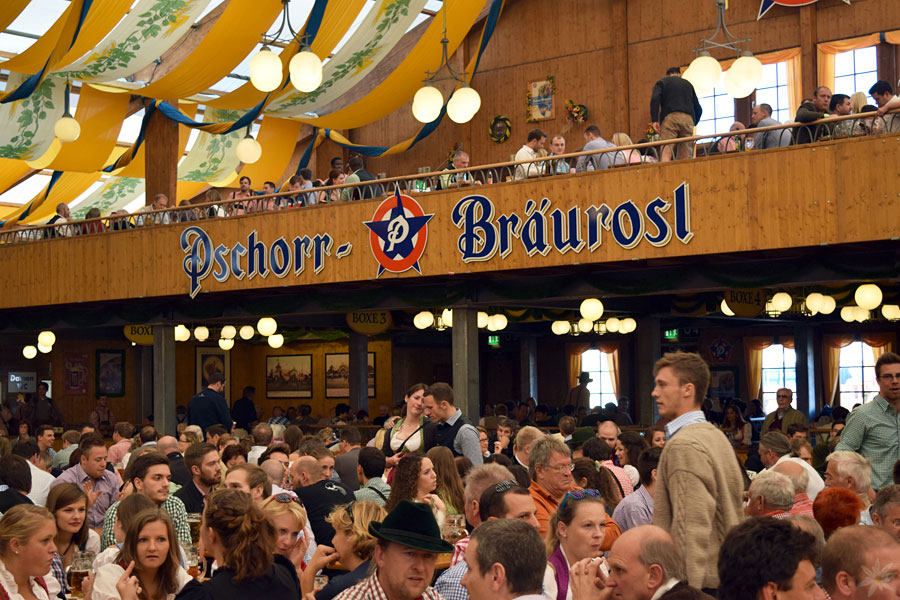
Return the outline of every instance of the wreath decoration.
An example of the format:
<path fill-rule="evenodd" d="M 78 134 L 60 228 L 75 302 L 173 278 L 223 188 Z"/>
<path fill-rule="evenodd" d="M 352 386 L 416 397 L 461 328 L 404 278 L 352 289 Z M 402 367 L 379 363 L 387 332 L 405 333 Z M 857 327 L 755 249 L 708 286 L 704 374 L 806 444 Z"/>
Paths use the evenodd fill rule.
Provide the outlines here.
<path fill-rule="evenodd" d="M 489 127 L 489 136 L 492 141 L 499 144 L 508 140 L 511 134 L 511 123 L 510 119 L 502 115 L 497 115 L 492 120 Z"/>

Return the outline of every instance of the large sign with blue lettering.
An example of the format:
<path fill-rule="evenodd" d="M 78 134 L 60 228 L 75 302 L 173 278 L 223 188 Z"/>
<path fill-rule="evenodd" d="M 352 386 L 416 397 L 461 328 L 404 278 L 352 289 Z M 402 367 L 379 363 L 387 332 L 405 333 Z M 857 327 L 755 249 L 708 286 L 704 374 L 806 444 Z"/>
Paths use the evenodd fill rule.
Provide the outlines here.
<path fill-rule="evenodd" d="M 552 266 L 609 260 L 601 254 L 611 243 L 638 256 L 640 247 L 663 248 L 675 242 L 685 245 L 692 241 L 690 186 L 683 181 L 667 197 L 594 202 L 587 206 L 552 197 L 511 202 L 507 189 L 502 204 L 490 199 L 490 188 L 484 188 L 485 194 L 468 194 L 451 205 L 434 201 L 426 204 L 427 194 L 418 200 L 398 191 L 379 202 L 369 218 L 345 219 L 340 216 L 373 210 L 370 202 L 331 206 L 302 213 L 318 226 L 315 231 L 266 239 L 255 229 L 228 239 L 216 239 L 203 227 L 191 224 L 180 233 L 182 265 L 191 298 L 211 287 L 210 281 L 226 284 L 225 289 L 238 289 L 234 281 L 266 279 L 270 276 L 284 280 L 280 285 L 299 285 L 380 277 L 387 272 L 396 276 L 421 276 L 453 274 L 461 271 Z M 251 219 L 234 219 L 233 224 L 252 223 Z M 495 263 L 474 270 L 478 263 Z M 429 238 L 437 238 L 437 244 L 428 245 Z M 446 201 L 446 194 L 435 198 Z M 370 252 L 361 251 L 367 245 Z"/>

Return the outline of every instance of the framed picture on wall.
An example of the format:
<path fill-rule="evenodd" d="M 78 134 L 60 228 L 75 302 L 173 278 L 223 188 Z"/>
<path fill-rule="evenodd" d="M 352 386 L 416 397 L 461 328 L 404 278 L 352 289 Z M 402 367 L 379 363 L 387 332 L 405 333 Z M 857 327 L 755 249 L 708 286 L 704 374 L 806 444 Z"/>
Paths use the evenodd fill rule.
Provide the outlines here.
<path fill-rule="evenodd" d="M 535 122 L 554 118 L 554 94 L 555 88 L 553 76 L 549 76 L 545 79 L 540 81 L 530 82 L 527 97 L 527 122 Z"/>
<path fill-rule="evenodd" d="M 96 350 L 96 394 L 111 397 L 120 397 L 124 396 L 125 378 L 125 350 Z"/>
<path fill-rule="evenodd" d="M 312 354 L 301 354 L 299 355 L 279 355 L 266 357 L 266 396 L 272 398 L 312 398 Z"/>
<path fill-rule="evenodd" d="M 345 353 L 338 354 L 325 354 L 325 384 L 326 398 L 344 398 L 349 397 L 349 354 Z M 367 363 L 368 375 L 367 379 L 368 397 L 375 397 L 375 352 L 367 352 Z"/>
<path fill-rule="evenodd" d="M 737 387 L 738 383 L 738 367 L 710 367 L 711 376 L 708 395 L 713 401 L 714 405 L 718 404 L 727 399 L 733 399 L 738 397 Z"/>
<path fill-rule="evenodd" d="M 224 351 L 217 347 L 196 347 L 196 354 L 195 366 L 196 376 L 196 393 L 208 386 L 211 375 L 216 372 L 222 372 L 225 378 L 225 387 L 223 394 L 230 404 L 231 400 L 230 387 L 230 351 Z"/>

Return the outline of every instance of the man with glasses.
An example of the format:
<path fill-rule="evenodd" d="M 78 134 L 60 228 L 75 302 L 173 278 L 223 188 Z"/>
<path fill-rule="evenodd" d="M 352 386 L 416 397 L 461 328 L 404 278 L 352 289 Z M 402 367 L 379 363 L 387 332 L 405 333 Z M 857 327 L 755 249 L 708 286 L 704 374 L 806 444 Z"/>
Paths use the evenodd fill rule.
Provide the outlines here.
<path fill-rule="evenodd" d="M 872 486 L 877 490 L 892 483 L 892 470 L 895 463 L 900 457 L 900 399 L 900 356 L 891 352 L 886 352 L 876 361 L 875 372 L 880 392 L 875 398 L 852 411 L 846 419 L 846 424 L 836 449 L 838 451 L 847 450 L 856 452 L 869 459 L 872 471 Z"/>
<path fill-rule="evenodd" d="M 546 436 L 533 443 L 529 457 L 529 474 L 532 480 L 529 490 L 537 508 L 536 518 L 539 524 L 539 531 L 542 537 L 546 534 L 550 518 L 568 491 L 574 487 L 574 482 L 571 472 L 573 468 L 571 452 L 566 444 L 550 436 Z"/>
<path fill-rule="evenodd" d="M 808 428 L 809 424 L 807 416 L 800 411 L 795 409 L 791 406 L 792 402 L 792 391 L 787 388 L 782 388 L 776 391 L 777 409 L 766 416 L 762 426 L 761 435 L 765 435 L 769 430 L 776 430 L 785 433 L 791 425 L 798 424 L 804 425 Z"/>

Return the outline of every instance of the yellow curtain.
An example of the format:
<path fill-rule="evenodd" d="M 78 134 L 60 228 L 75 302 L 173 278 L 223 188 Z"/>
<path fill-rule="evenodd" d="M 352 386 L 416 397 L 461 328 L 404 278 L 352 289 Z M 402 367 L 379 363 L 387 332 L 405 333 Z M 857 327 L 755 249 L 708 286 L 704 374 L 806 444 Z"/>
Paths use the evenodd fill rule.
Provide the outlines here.
<path fill-rule="evenodd" d="M 76 7 L 74 3 L 70 3 L 52 26 L 38 39 L 30 46 L 22 52 L 3 63 L 3 69 L 19 73 L 33 74 L 39 71 L 44 65 L 56 46 L 65 42 L 60 40 L 73 9 L 80 12 L 82 5 Z M 63 48 L 62 52 L 67 51 Z"/>
<path fill-rule="evenodd" d="M 876 363 L 880 356 L 887 352 L 893 352 L 896 345 L 896 334 L 892 333 L 871 333 L 860 336 L 862 341 L 871 347 L 874 359 Z"/>
<path fill-rule="evenodd" d="M 22 222 L 32 224 L 41 224 L 55 213 L 57 205 L 61 203 L 69 204 L 99 179 L 98 173 L 65 173 L 59 179 L 42 203 L 41 200 L 46 192 L 46 187 L 33 198 L 32 211 Z"/>
<path fill-rule="evenodd" d="M 827 335 L 823 336 L 822 356 L 823 366 L 823 376 L 825 388 L 823 391 L 823 399 L 825 404 L 834 405 L 835 396 L 839 379 L 839 368 L 840 352 L 842 348 L 852 343 L 855 338 L 853 334 L 843 334 L 841 335 Z"/>
<path fill-rule="evenodd" d="M 789 49 L 754 55 L 763 65 L 787 62 L 787 88 L 789 101 L 792 107 L 799 107 L 802 99 L 801 69 L 800 48 L 789 48 Z M 727 70 L 736 59 L 720 61 L 723 71 Z"/>
<path fill-rule="evenodd" d="M 270 180 L 277 183 L 287 167 L 292 157 L 303 124 L 297 121 L 266 116 L 262 121 L 257 138 L 262 148 L 262 158 L 253 164 L 245 165 L 241 172 L 241 176 L 247 176 L 259 184 L 266 180 Z"/>
<path fill-rule="evenodd" d="M 762 381 L 762 351 L 774 343 L 773 337 L 743 337 L 743 343 L 745 358 L 748 400 L 760 397 L 760 392 Z"/>
<path fill-rule="evenodd" d="M 5 30 L 18 16 L 25 8 L 29 4 L 30 0 L 5 0 L 0 6 L 0 31 Z"/>
<path fill-rule="evenodd" d="M 582 369 L 581 368 L 582 364 L 581 357 L 583 353 L 591 348 L 590 343 L 570 343 L 566 345 L 566 351 L 568 358 L 568 386 L 571 387 L 575 386 Z"/>
<path fill-rule="evenodd" d="M 32 169 L 23 161 L 14 159 L 0 158 L 0 195 L 9 189 L 28 173 Z"/>
<path fill-rule="evenodd" d="M 876 45 L 880 42 L 880 36 L 878 33 L 831 42 L 817 44 L 818 85 L 823 85 L 833 89 L 835 85 L 835 55 L 840 53 Z M 813 89 L 806 92 L 812 94 Z"/>
<path fill-rule="evenodd" d="M 885 35 L 885 41 L 890 44 L 900 45 L 900 30 L 894 30 L 896 31 L 886 32 Z"/>
<path fill-rule="evenodd" d="M 126 94 L 117 94 L 105 92 L 89 86 L 82 86 L 75 117 L 81 125 L 81 134 L 75 142 L 63 144 L 58 153 L 47 168 L 64 171 L 94 172 L 105 164 L 104 162 L 114 147 L 129 105 L 130 97 Z"/>
<path fill-rule="evenodd" d="M 61 59 L 55 68 L 59 69 L 74 62 L 95 48 L 113 29 L 126 14 L 132 4 L 131 0 L 103 0 L 103 2 L 94 2 L 86 16 L 75 42 L 65 55 Z"/>

